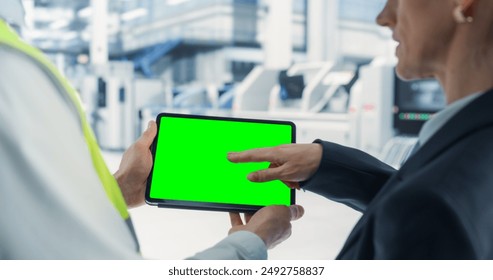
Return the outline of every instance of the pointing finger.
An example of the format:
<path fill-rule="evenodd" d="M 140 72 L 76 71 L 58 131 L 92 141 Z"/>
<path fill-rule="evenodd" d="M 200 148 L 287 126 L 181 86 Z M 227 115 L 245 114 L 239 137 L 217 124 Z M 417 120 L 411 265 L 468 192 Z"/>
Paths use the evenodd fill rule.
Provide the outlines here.
<path fill-rule="evenodd" d="M 274 149 L 270 148 L 261 148 L 257 149 L 254 149 L 242 152 L 235 153 L 235 152 L 228 153 L 228 157 L 227 155 L 228 160 L 234 163 L 257 162 L 276 162 L 275 157 L 272 151 Z"/>

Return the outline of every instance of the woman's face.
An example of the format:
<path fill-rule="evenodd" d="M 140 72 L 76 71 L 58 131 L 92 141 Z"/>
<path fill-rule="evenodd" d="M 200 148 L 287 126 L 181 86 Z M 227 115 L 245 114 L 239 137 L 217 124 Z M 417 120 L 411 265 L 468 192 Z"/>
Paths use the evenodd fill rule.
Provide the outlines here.
<path fill-rule="evenodd" d="M 452 42 L 454 31 L 457 25 L 454 20 L 452 15 L 456 4 L 454 0 L 388 0 L 386 6 L 378 16 L 377 21 L 378 25 L 389 27 L 393 33 L 393 39 L 399 43 L 396 50 L 396 54 L 398 58 L 397 73 L 402 79 L 415 79 L 433 77 L 442 70 L 449 52 L 449 49 Z"/>

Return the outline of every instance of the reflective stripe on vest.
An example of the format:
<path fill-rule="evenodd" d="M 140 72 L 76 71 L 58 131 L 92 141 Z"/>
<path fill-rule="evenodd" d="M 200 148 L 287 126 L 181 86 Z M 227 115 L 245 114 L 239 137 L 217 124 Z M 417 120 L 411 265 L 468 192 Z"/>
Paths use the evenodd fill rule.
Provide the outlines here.
<path fill-rule="evenodd" d="M 46 68 L 47 72 L 54 76 L 71 100 L 77 109 L 86 143 L 90 152 L 93 164 L 106 193 L 106 195 L 124 220 L 130 219 L 126 204 L 120 189 L 115 179 L 108 169 L 103 158 L 91 128 L 88 124 L 80 101 L 79 96 L 75 90 L 70 84 L 58 71 L 42 52 L 21 40 L 18 36 L 4 21 L 0 19 L 0 43 L 20 51 L 32 58 Z"/>

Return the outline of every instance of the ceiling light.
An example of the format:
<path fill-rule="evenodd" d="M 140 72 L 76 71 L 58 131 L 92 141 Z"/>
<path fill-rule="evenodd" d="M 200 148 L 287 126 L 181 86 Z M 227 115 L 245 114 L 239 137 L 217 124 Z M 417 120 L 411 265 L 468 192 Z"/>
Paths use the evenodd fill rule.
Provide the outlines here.
<path fill-rule="evenodd" d="M 148 14 L 148 10 L 144 8 L 140 8 L 126 12 L 121 15 L 121 19 L 124 21 L 128 21 L 136 19 L 142 17 L 146 16 Z"/>
<path fill-rule="evenodd" d="M 87 18 L 91 16 L 93 12 L 92 7 L 88 6 L 82 9 L 77 12 L 78 17 L 83 18 Z"/>
<path fill-rule="evenodd" d="M 167 0 L 166 3 L 166 4 L 171 6 L 176 5 L 182 4 L 189 1 L 190 0 Z"/>
<path fill-rule="evenodd" d="M 51 29 L 61 29 L 68 26 L 70 23 L 70 21 L 65 19 L 60 19 L 62 20 L 58 20 L 51 23 L 50 26 Z"/>

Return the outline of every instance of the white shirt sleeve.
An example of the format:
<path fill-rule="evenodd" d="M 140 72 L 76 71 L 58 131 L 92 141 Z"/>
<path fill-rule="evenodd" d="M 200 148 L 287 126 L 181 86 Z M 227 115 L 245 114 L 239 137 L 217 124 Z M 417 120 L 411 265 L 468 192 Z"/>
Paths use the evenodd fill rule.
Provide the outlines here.
<path fill-rule="evenodd" d="M 263 260 L 267 259 L 267 249 L 265 244 L 260 237 L 248 231 L 240 231 L 232 234 L 227 237 L 214 246 L 187 259 L 195 260 L 197 259 L 208 260 Z"/>

